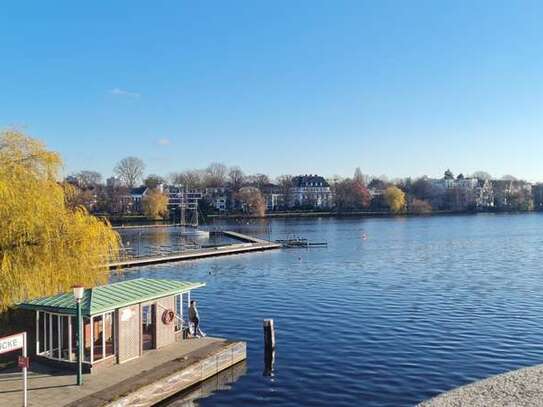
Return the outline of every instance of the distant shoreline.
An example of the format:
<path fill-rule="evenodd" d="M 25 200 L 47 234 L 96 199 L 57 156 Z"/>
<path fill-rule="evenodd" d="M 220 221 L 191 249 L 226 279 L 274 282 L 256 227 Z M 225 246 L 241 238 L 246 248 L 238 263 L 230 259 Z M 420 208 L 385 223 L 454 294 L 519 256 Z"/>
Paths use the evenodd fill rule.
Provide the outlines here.
<path fill-rule="evenodd" d="M 394 214 L 390 212 L 382 211 L 345 211 L 341 212 L 335 211 L 296 211 L 274 212 L 262 216 L 236 213 L 232 214 L 211 214 L 206 217 L 211 220 L 244 219 L 299 218 L 316 218 L 321 217 L 330 218 L 335 217 L 339 218 L 348 217 L 377 218 L 404 217 L 424 217 L 454 215 L 499 214 L 515 214 L 538 213 L 543 211 L 537 210 L 516 211 L 508 210 L 466 211 L 443 210 L 426 213 L 409 213 Z M 150 228 L 157 227 L 174 227 L 179 225 L 167 220 L 161 221 L 151 221 L 142 216 L 130 216 L 125 218 L 117 216 L 111 217 L 103 214 L 99 214 L 95 216 L 107 218 L 114 228 L 125 228 L 146 226 Z"/>
<path fill-rule="evenodd" d="M 225 214 L 207 215 L 211 219 L 257 219 L 280 218 L 294 218 L 317 217 L 357 217 L 376 218 L 399 217 L 425 217 L 451 215 L 472 215 L 493 213 L 494 214 L 512 214 L 535 213 L 540 211 L 526 211 L 494 210 L 490 211 L 469 211 L 463 210 L 459 211 L 449 210 L 443 210 L 420 214 L 414 213 L 408 213 L 394 214 L 390 212 L 376 211 L 350 211 L 346 212 L 326 211 L 320 211 L 316 212 L 312 211 L 302 212 L 291 211 L 287 212 L 275 212 L 269 213 L 263 216 L 243 214 Z"/>

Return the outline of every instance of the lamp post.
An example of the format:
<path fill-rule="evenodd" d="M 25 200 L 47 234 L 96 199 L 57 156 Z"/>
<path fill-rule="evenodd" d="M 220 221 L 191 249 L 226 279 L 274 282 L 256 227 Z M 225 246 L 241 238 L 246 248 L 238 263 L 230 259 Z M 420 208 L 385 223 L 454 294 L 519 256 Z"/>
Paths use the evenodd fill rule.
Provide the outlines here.
<path fill-rule="evenodd" d="M 83 349 L 83 329 L 82 318 L 81 301 L 83 297 L 84 293 L 84 287 L 79 285 L 73 287 L 73 293 L 76 301 L 77 309 L 77 363 L 78 367 L 77 374 L 77 385 L 82 385 L 83 378 L 82 377 L 82 371 Z"/>

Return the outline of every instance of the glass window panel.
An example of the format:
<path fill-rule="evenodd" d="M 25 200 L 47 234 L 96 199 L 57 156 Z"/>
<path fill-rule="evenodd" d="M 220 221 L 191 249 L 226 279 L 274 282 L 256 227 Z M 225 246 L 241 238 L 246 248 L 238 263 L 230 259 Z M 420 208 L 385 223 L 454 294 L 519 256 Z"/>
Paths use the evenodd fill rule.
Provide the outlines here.
<path fill-rule="evenodd" d="M 94 362 L 103 358 L 103 338 L 104 334 L 103 327 L 103 318 L 101 315 L 93 317 L 93 354 Z"/>
<path fill-rule="evenodd" d="M 51 349 L 53 358 L 60 358 L 60 350 L 58 345 L 59 337 L 59 331 L 58 316 L 56 315 L 51 315 L 52 321 L 52 341 L 50 349 Z"/>
<path fill-rule="evenodd" d="M 38 353 L 42 353 L 45 352 L 45 344 L 46 346 L 45 339 L 45 328 L 44 330 L 45 325 L 44 320 L 45 322 L 46 315 L 45 313 L 40 311 L 38 314 L 39 314 L 38 324 L 39 328 L 38 330 L 39 332 L 38 341 L 39 339 L 39 346 Z"/>
<path fill-rule="evenodd" d="M 155 331 L 153 321 L 153 316 L 155 312 L 155 308 L 154 304 L 152 305 L 142 305 L 142 346 L 143 350 L 147 350 L 155 348 Z"/>
<path fill-rule="evenodd" d="M 45 344 L 44 355 L 46 356 L 50 356 L 51 354 L 50 348 L 51 346 L 51 330 L 50 328 L 51 316 L 49 313 L 45 313 L 44 323 L 45 325 Z"/>
<path fill-rule="evenodd" d="M 84 324 L 83 328 L 84 334 L 84 361 L 89 362 L 90 362 L 91 339 L 91 329 L 90 322 L 89 318 L 85 317 L 83 318 Z"/>
<path fill-rule="evenodd" d="M 61 327 L 62 327 L 61 331 L 62 335 L 61 348 L 61 359 L 65 360 L 69 360 L 70 357 L 69 352 L 69 328 L 68 321 L 69 317 L 67 316 L 61 316 Z"/>
<path fill-rule="evenodd" d="M 72 316 L 71 318 L 72 330 L 71 334 L 72 352 L 71 359 L 69 360 L 76 361 L 77 361 L 77 318 Z"/>
<path fill-rule="evenodd" d="M 114 322 L 113 324 L 114 317 L 114 313 L 109 313 L 105 315 L 104 324 L 105 346 L 105 355 L 106 357 L 114 355 Z"/>

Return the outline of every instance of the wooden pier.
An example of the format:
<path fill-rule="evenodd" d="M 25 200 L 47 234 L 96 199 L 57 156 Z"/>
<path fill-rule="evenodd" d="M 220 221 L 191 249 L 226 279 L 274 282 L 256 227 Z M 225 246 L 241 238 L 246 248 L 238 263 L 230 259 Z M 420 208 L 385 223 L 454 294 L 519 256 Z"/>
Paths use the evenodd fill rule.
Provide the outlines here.
<path fill-rule="evenodd" d="M 119 407 L 124 406 L 149 407 L 191 387 L 231 367 L 243 362 L 246 358 L 246 343 L 215 338 L 188 339 L 182 343 L 177 343 L 155 350 L 148 351 L 143 357 L 122 364 L 106 368 L 85 376 L 83 386 L 75 385 L 75 371 L 55 370 L 47 366 L 32 362 L 29 375 L 29 407 L 56 407 L 60 406 L 79 407 Z M 0 374 L 0 405 L 19 406 L 21 398 L 21 376 L 19 370 Z"/>
<path fill-rule="evenodd" d="M 206 248 L 190 250 L 183 252 L 161 256 L 149 256 L 136 258 L 132 258 L 108 264 L 110 269 L 124 268 L 142 266 L 171 262 L 175 262 L 198 259 L 202 258 L 220 256 L 278 249 L 282 247 L 280 244 L 230 231 L 223 231 L 224 235 L 240 240 L 243 243 L 220 246 L 210 248 Z"/>

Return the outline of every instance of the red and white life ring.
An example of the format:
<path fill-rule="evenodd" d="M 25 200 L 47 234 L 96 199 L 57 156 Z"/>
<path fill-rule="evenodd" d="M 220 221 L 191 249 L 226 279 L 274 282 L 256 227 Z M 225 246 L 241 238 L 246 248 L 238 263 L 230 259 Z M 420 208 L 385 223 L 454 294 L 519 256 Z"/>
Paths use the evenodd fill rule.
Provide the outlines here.
<path fill-rule="evenodd" d="M 175 317 L 175 313 L 171 310 L 165 310 L 162 315 L 162 322 L 166 325 L 168 325 L 172 323 Z"/>

